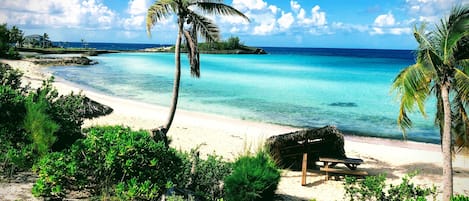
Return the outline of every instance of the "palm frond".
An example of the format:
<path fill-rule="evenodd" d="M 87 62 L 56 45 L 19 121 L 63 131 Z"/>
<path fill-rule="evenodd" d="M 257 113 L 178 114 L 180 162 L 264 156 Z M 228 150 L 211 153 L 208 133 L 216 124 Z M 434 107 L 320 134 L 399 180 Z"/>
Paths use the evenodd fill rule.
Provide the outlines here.
<path fill-rule="evenodd" d="M 395 91 L 400 99 L 400 112 L 398 118 L 398 123 L 405 134 L 405 129 L 411 127 L 412 123 L 408 117 L 406 113 L 414 111 L 414 107 L 417 106 L 421 114 L 426 118 L 426 114 L 424 105 L 427 98 L 430 92 L 430 86 L 431 80 L 429 76 L 430 74 L 424 67 L 424 65 L 417 63 L 406 68 L 401 71 L 395 79 L 392 86 L 391 91 Z"/>
<path fill-rule="evenodd" d="M 188 31 L 184 30 L 184 33 L 186 44 L 188 51 L 188 58 L 190 62 L 191 76 L 198 78 L 200 78 L 200 57 L 197 45 L 197 32 L 194 26 L 191 31 L 191 33 Z"/>
<path fill-rule="evenodd" d="M 442 21 L 439 29 L 443 30 L 444 37 L 442 41 L 443 53 L 443 57 L 446 64 L 450 63 L 450 59 L 454 56 L 454 52 L 458 50 L 458 42 L 463 38 L 469 35 L 469 8 L 465 7 L 455 7 L 451 12 L 450 16 L 448 17 L 448 21 Z"/>
<path fill-rule="evenodd" d="M 455 96 L 455 97 L 452 102 L 453 106 L 453 117 L 452 130 L 453 136 L 455 139 L 455 145 L 458 146 L 458 151 L 462 150 L 464 148 L 469 148 L 469 120 L 467 112 L 465 106 L 464 102 L 461 98 L 463 97 L 461 96 Z"/>
<path fill-rule="evenodd" d="M 223 3 L 220 1 L 200 1 L 196 3 L 196 6 L 203 12 L 207 14 L 221 15 L 230 16 L 238 16 L 243 18 L 247 21 L 250 22 L 249 18 L 243 14 L 243 13 L 232 7 Z"/>
<path fill-rule="evenodd" d="M 177 3 L 173 0 L 160 0 L 151 5 L 147 12 L 146 21 L 146 29 L 148 36 L 151 36 L 151 30 L 154 25 L 158 22 L 167 18 L 171 13 L 171 12 L 176 13 L 177 7 Z"/>
<path fill-rule="evenodd" d="M 455 68 L 454 87 L 457 92 L 457 96 L 460 96 L 461 101 L 467 106 L 469 106 L 469 74 L 461 70 Z"/>
<path fill-rule="evenodd" d="M 436 99 L 437 100 L 436 105 L 437 110 L 436 111 L 434 122 L 435 126 L 439 128 L 440 132 L 440 144 L 441 142 L 442 136 L 441 136 L 443 133 L 444 119 L 444 115 L 443 100 L 441 96 L 441 89 L 439 85 L 437 83 L 433 88 Z"/>
<path fill-rule="evenodd" d="M 443 60 L 438 53 L 431 49 L 427 49 L 422 51 L 422 58 L 423 56 L 422 62 L 427 69 L 436 73 L 436 76 L 434 76 L 437 80 L 438 82 L 442 81 L 447 78 L 445 73 L 447 69 L 445 69 L 445 65 L 443 65 Z"/>
<path fill-rule="evenodd" d="M 461 38 L 458 42 L 456 50 L 455 49 L 454 54 L 455 60 L 460 62 L 461 63 L 469 63 L 469 36 L 464 36 L 466 37 Z"/>
<path fill-rule="evenodd" d="M 207 43 L 211 43 L 219 40 L 220 36 L 220 32 L 218 26 L 211 20 L 210 19 L 189 10 L 188 13 L 189 11 L 188 17 L 191 24 L 195 27 L 197 31 L 200 35 Z"/>
<path fill-rule="evenodd" d="M 434 48 L 428 33 L 425 33 L 426 28 L 426 24 L 424 23 L 422 23 L 420 27 L 414 26 L 414 30 L 413 33 L 415 38 L 419 45 L 419 50 L 435 49 Z"/>

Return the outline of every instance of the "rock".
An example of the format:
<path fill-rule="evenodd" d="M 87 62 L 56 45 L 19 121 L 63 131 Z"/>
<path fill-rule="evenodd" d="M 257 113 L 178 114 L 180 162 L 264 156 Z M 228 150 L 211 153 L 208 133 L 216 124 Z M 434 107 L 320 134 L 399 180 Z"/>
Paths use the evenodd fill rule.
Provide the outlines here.
<path fill-rule="evenodd" d="M 36 64 L 41 65 L 47 66 L 74 65 L 93 65 L 98 63 L 86 57 L 82 56 L 80 57 L 60 57 L 46 58 L 32 59 L 31 61 Z"/>

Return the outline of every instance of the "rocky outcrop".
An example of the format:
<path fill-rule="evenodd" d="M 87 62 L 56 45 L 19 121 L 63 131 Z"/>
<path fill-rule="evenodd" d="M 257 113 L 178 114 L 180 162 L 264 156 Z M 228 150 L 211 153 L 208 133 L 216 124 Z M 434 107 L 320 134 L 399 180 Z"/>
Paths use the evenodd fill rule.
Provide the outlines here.
<path fill-rule="evenodd" d="M 97 62 L 83 56 L 79 57 L 54 57 L 40 58 L 30 59 L 30 61 L 36 64 L 46 66 L 57 66 L 66 65 L 64 66 L 71 65 L 92 65 L 97 64 Z"/>

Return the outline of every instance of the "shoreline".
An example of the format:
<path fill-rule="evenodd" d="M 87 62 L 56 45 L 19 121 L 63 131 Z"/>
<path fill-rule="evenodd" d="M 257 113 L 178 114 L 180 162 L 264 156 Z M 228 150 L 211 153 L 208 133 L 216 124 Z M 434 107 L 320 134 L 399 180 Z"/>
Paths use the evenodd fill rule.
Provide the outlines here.
<path fill-rule="evenodd" d="M 249 148 L 254 151 L 269 136 L 282 134 L 297 130 L 298 128 L 232 118 L 219 115 L 178 109 L 169 134 L 172 140 L 170 145 L 175 148 L 187 151 L 201 144 L 201 157 L 215 153 L 227 160 L 233 160 L 242 152 Z M 389 183 L 399 183 L 402 176 L 414 170 L 420 170 L 420 174 L 412 181 L 418 184 L 429 185 L 434 184 L 441 189 L 441 163 L 442 159 L 439 145 L 412 141 L 405 141 L 372 137 L 367 137 L 348 135 L 344 135 L 346 156 L 361 158 L 366 162 L 358 168 L 366 170 L 371 176 L 387 172 Z M 76 93 L 83 89 L 83 94 L 96 101 L 113 108 L 114 112 L 107 116 L 86 121 L 84 127 L 96 125 L 125 125 L 135 129 L 150 129 L 162 125 L 166 118 L 168 108 L 160 106 L 105 94 L 96 90 L 89 90 L 78 84 L 58 78 L 53 84 L 61 94 Z M 342 200 L 345 193 L 343 186 L 343 181 L 331 181 L 325 182 L 323 175 L 318 172 L 308 172 L 307 186 L 300 186 L 301 172 L 297 171 L 282 170 L 282 177 L 276 193 L 299 199 L 292 200 L 312 199 L 323 200 Z M 49 68 L 39 66 L 27 61 L 0 60 L 0 62 L 8 63 L 14 68 L 20 69 L 24 73 L 23 84 L 32 83 L 32 87 L 37 87 L 49 75 L 44 69 Z M 455 158 L 453 164 L 455 172 L 454 179 L 455 193 L 469 194 L 469 157 L 458 154 Z"/>

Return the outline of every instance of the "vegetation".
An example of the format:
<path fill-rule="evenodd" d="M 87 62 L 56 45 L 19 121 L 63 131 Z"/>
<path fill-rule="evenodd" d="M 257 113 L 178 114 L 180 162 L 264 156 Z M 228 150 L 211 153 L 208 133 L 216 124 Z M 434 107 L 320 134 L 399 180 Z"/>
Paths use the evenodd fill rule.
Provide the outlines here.
<path fill-rule="evenodd" d="M 198 47 L 201 52 L 208 51 L 212 51 L 231 50 L 250 50 L 248 47 L 241 43 L 239 37 L 231 37 L 224 41 L 217 41 L 210 43 L 200 43 L 199 42 Z M 185 45 L 184 48 L 186 48 Z"/>
<path fill-rule="evenodd" d="M 383 200 L 390 201 L 422 201 L 426 200 L 426 196 L 432 196 L 435 201 L 436 191 L 436 187 L 431 188 L 427 188 L 416 185 L 410 182 L 410 179 L 416 175 L 416 173 L 412 173 L 407 175 L 402 178 L 402 182 L 398 185 L 390 185 L 388 189 L 385 184 L 386 179 L 385 175 L 373 176 L 366 177 L 364 180 L 358 180 L 354 177 L 350 177 L 346 176 L 345 181 L 346 199 L 353 201 L 355 200 L 360 201 L 379 201 Z"/>
<path fill-rule="evenodd" d="M 83 112 L 84 104 L 83 100 L 84 96 L 71 94 L 59 96 L 57 92 L 52 86 L 53 79 L 43 82 L 43 85 L 37 89 L 32 91 L 28 85 L 22 86 L 21 81 L 22 74 L 17 70 L 12 69 L 9 65 L 4 64 L 0 64 L 0 111 L 0 134 L 0 148 L 7 151 L 0 153 L 0 172 L 6 176 L 10 176 L 17 171 L 29 170 L 38 159 L 52 150 L 61 150 L 68 147 L 78 139 L 84 137 L 81 133 L 81 128 L 84 119 L 88 118 Z"/>
<path fill-rule="evenodd" d="M 10 30 L 7 25 L 8 24 L 1 24 L 0 27 L 0 58 L 4 58 L 17 59 L 19 58 L 19 54 L 16 49 L 16 48 L 13 44 L 17 44 L 23 40 L 23 32 L 20 30 L 15 26 L 13 26 Z"/>
<path fill-rule="evenodd" d="M 233 201 L 242 200 L 246 201 L 265 200 L 272 200 L 276 189 L 280 180 L 280 172 L 277 168 L 274 162 L 266 151 L 260 151 L 254 156 L 246 155 L 242 156 L 235 161 L 233 165 L 233 170 L 232 174 L 225 178 L 225 187 L 226 195 L 225 197 L 227 201 Z"/>
<path fill-rule="evenodd" d="M 451 199 L 451 201 L 469 201 L 469 197 L 464 195 L 455 195 L 457 196 L 453 196 Z"/>
<path fill-rule="evenodd" d="M 121 200 L 150 200 L 160 197 L 166 190 L 172 186 L 177 174 L 182 171 L 182 162 L 178 157 L 174 149 L 167 149 L 163 141 L 157 142 L 150 139 L 150 135 L 144 131 L 135 131 L 119 126 L 112 127 L 98 127 L 92 128 L 85 132 L 87 137 L 76 141 L 68 150 L 53 153 L 42 159 L 35 168 L 40 176 L 33 188 L 34 195 L 56 198 L 63 198 L 66 191 L 79 190 L 86 190 L 95 196 L 115 196 Z"/>
<path fill-rule="evenodd" d="M 219 30 L 217 26 L 213 21 L 199 13 L 219 15 L 231 15 L 240 16 L 247 20 L 249 19 L 239 11 L 232 7 L 225 4 L 220 0 L 157 0 L 148 10 L 146 24 L 148 34 L 150 35 L 150 31 L 153 26 L 167 17 L 171 14 L 177 15 L 178 31 L 175 49 L 175 58 L 176 62 L 175 67 L 175 76 L 173 90 L 173 96 L 171 104 L 170 111 L 166 124 L 154 131 L 155 135 L 163 135 L 166 139 L 166 135 L 171 126 L 175 113 L 177 105 L 179 91 L 181 62 L 180 61 L 181 43 L 183 35 L 186 42 L 186 47 L 189 47 L 188 55 L 190 63 L 191 75 L 196 77 L 200 77 L 200 69 L 198 43 L 198 35 L 205 39 L 206 43 L 211 43 L 219 39 Z M 184 29 L 185 25 L 190 28 L 188 30 Z"/>
<path fill-rule="evenodd" d="M 466 6 L 453 8 L 448 18 L 444 19 L 433 30 L 427 31 L 424 25 L 419 28 L 414 28 L 414 35 L 419 45 L 416 55 L 416 63 L 402 70 L 395 79 L 393 84 L 392 89 L 397 92 L 401 102 L 398 122 L 405 134 L 405 129 L 409 128 L 413 125 L 407 114 L 408 111 L 413 111 L 416 104 L 422 116 L 426 116 L 424 104 L 429 96 L 434 95 L 437 100 L 437 113 L 435 119 L 435 123 L 440 129 L 443 157 L 443 200 L 449 200 L 453 192 L 453 172 L 452 168 L 453 138 L 457 138 L 456 142 L 460 147 L 468 145 L 469 127 L 469 121 L 468 114 L 466 110 L 469 103 L 469 66 L 467 60 L 469 56 L 468 42 L 469 38 L 469 8 Z"/>
<path fill-rule="evenodd" d="M 184 188 L 190 191 L 193 196 L 199 200 L 204 200 L 209 201 L 222 199 L 225 195 L 223 187 L 223 180 L 232 172 L 231 164 L 224 161 L 222 157 L 215 155 L 208 155 L 207 159 L 203 160 L 199 158 L 197 149 L 191 151 L 191 153 L 181 153 L 180 156 L 183 160 L 183 171 L 178 175 L 176 180 L 177 186 Z"/>

